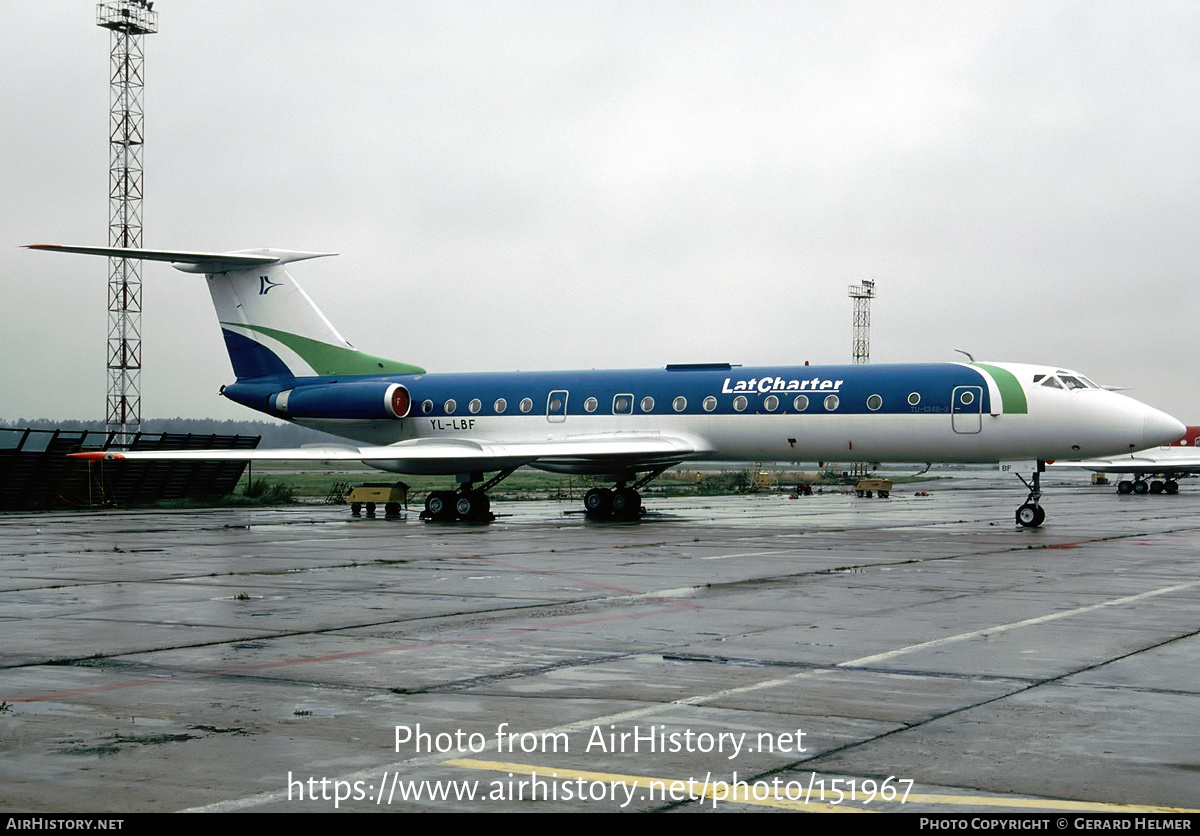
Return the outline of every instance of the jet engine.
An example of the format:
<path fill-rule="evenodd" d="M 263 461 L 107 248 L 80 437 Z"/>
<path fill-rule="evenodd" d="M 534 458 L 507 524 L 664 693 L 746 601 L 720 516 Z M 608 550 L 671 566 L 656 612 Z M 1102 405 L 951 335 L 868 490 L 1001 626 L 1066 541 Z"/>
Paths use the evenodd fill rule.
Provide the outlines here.
<path fill-rule="evenodd" d="M 380 381 L 353 381 L 310 385 L 285 390 L 272 395 L 269 400 L 272 412 L 283 418 L 401 419 L 407 416 L 411 407 L 411 398 L 407 389 L 399 384 Z"/>

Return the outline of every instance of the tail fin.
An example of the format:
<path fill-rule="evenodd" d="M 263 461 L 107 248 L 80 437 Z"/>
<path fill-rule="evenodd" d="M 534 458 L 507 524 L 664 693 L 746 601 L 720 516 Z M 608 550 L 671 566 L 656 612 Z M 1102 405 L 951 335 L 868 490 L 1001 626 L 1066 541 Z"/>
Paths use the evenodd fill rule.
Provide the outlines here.
<path fill-rule="evenodd" d="M 44 245 L 30 245 L 30 249 L 38 249 L 169 262 L 184 272 L 205 273 L 234 373 L 239 380 L 281 375 L 302 376 L 409 374 L 425 372 L 421 367 L 372 356 L 357 350 L 342 337 L 285 269 L 287 263 L 334 254 L 265 249 L 220 253 L 200 253 L 135 249 Z"/>

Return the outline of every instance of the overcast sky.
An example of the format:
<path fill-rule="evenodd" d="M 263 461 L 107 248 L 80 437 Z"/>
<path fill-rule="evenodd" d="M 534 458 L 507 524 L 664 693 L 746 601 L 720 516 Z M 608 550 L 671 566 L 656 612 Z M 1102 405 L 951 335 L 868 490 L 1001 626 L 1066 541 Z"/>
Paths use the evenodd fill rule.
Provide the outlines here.
<path fill-rule="evenodd" d="M 610 2 L 158 0 L 160 32 L 146 38 L 145 247 L 212 251 L 266 246 L 342 253 L 290 269 L 339 329 L 357 348 L 438 371 L 634 367 L 705 361 L 770 364 L 850 362 L 852 309 L 846 286 L 874 278 L 871 362 L 957 361 L 960 347 L 981 360 L 1036 362 L 1076 369 L 1193 423 L 1200 423 L 1197 256 L 1200 227 L 1200 5 L 1193 2 Z M 107 244 L 109 32 L 95 26 L 95 3 L 84 0 L 4 1 L 0 135 L 0 276 L 4 289 L 0 417 L 104 418 L 107 263 L 101 259 L 20 250 L 25 243 Z M 256 415 L 215 395 L 232 376 L 202 279 L 150 263 L 145 278 L 143 415 L 238 418 Z"/>

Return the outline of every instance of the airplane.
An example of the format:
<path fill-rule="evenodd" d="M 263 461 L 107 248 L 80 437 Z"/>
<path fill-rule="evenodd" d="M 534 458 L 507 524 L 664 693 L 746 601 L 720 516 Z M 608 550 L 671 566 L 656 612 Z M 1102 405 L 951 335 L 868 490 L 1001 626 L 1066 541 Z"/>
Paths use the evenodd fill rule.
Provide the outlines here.
<path fill-rule="evenodd" d="M 1183 437 L 1169 444 L 1126 455 L 1080 461 L 1058 461 L 1053 464 L 1060 467 L 1075 467 L 1098 472 L 1126 474 L 1133 475 L 1133 479 L 1121 479 L 1116 486 L 1119 494 L 1176 494 L 1179 490 L 1178 478 L 1200 474 L 1200 452 L 1195 448 L 1200 441 L 1200 426 L 1188 425 Z"/>
<path fill-rule="evenodd" d="M 1045 519 L 1040 481 L 1047 460 L 1117 455 L 1175 441 L 1185 427 L 1171 416 L 1058 367 L 984 362 L 763 367 L 716 363 L 677 364 L 658 369 L 471 373 L 442 373 L 360 352 L 341 336 L 287 271 L 288 264 L 335 254 L 262 249 L 217 253 L 31 244 L 30 249 L 169 262 L 181 271 L 205 275 L 235 377 L 219 394 L 254 410 L 355 441 L 287 450 L 92 452 L 73 454 L 82 459 L 169 459 L 359 461 L 391 473 L 454 476 L 458 490 L 433 490 L 427 497 L 422 519 L 492 520 L 488 491 L 522 465 L 557 473 L 589 475 L 615 485 L 587 491 L 583 508 L 592 519 L 634 519 L 642 512 L 641 488 L 660 473 L 685 462 L 775 461 L 806 462 L 829 460 L 1009 463 L 1001 469 L 1029 468 L 1028 495 L 1016 513 L 1017 525 L 1037 528 Z M 1046 379 L 1083 381 L 1079 387 L 1044 385 Z"/>

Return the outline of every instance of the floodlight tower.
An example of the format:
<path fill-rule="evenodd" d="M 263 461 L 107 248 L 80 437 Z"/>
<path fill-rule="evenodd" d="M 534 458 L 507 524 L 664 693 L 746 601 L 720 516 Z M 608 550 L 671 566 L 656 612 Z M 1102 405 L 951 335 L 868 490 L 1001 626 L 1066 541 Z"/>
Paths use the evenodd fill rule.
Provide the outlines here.
<path fill-rule="evenodd" d="M 864 280 L 861 285 L 850 286 L 848 294 L 854 301 L 852 350 L 853 364 L 869 364 L 870 330 L 870 301 L 874 296 L 875 282 L 871 280 Z M 869 465 L 863 461 L 851 465 L 851 474 L 857 477 L 866 477 L 869 472 Z"/>
<path fill-rule="evenodd" d="M 111 30 L 110 115 L 109 242 L 112 247 L 140 248 L 142 244 L 141 208 L 143 185 L 142 151 L 143 145 L 143 35 L 157 33 L 157 15 L 150 0 L 109 0 L 97 4 L 97 25 Z M 139 261 L 112 257 L 109 268 L 107 369 L 109 378 L 106 417 L 106 430 L 116 433 L 116 443 L 127 443 L 141 428 L 140 396 L 142 287 Z"/>
<path fill-rule="evenodd" d="M 872 280 L 864 280 L 861 285 L 849 287 L 849 297 L 854 300 L 852 352 L 854 364 L 869 364 L 870 330 L 870 301 L 874 296 L 876 283 Z"/>

